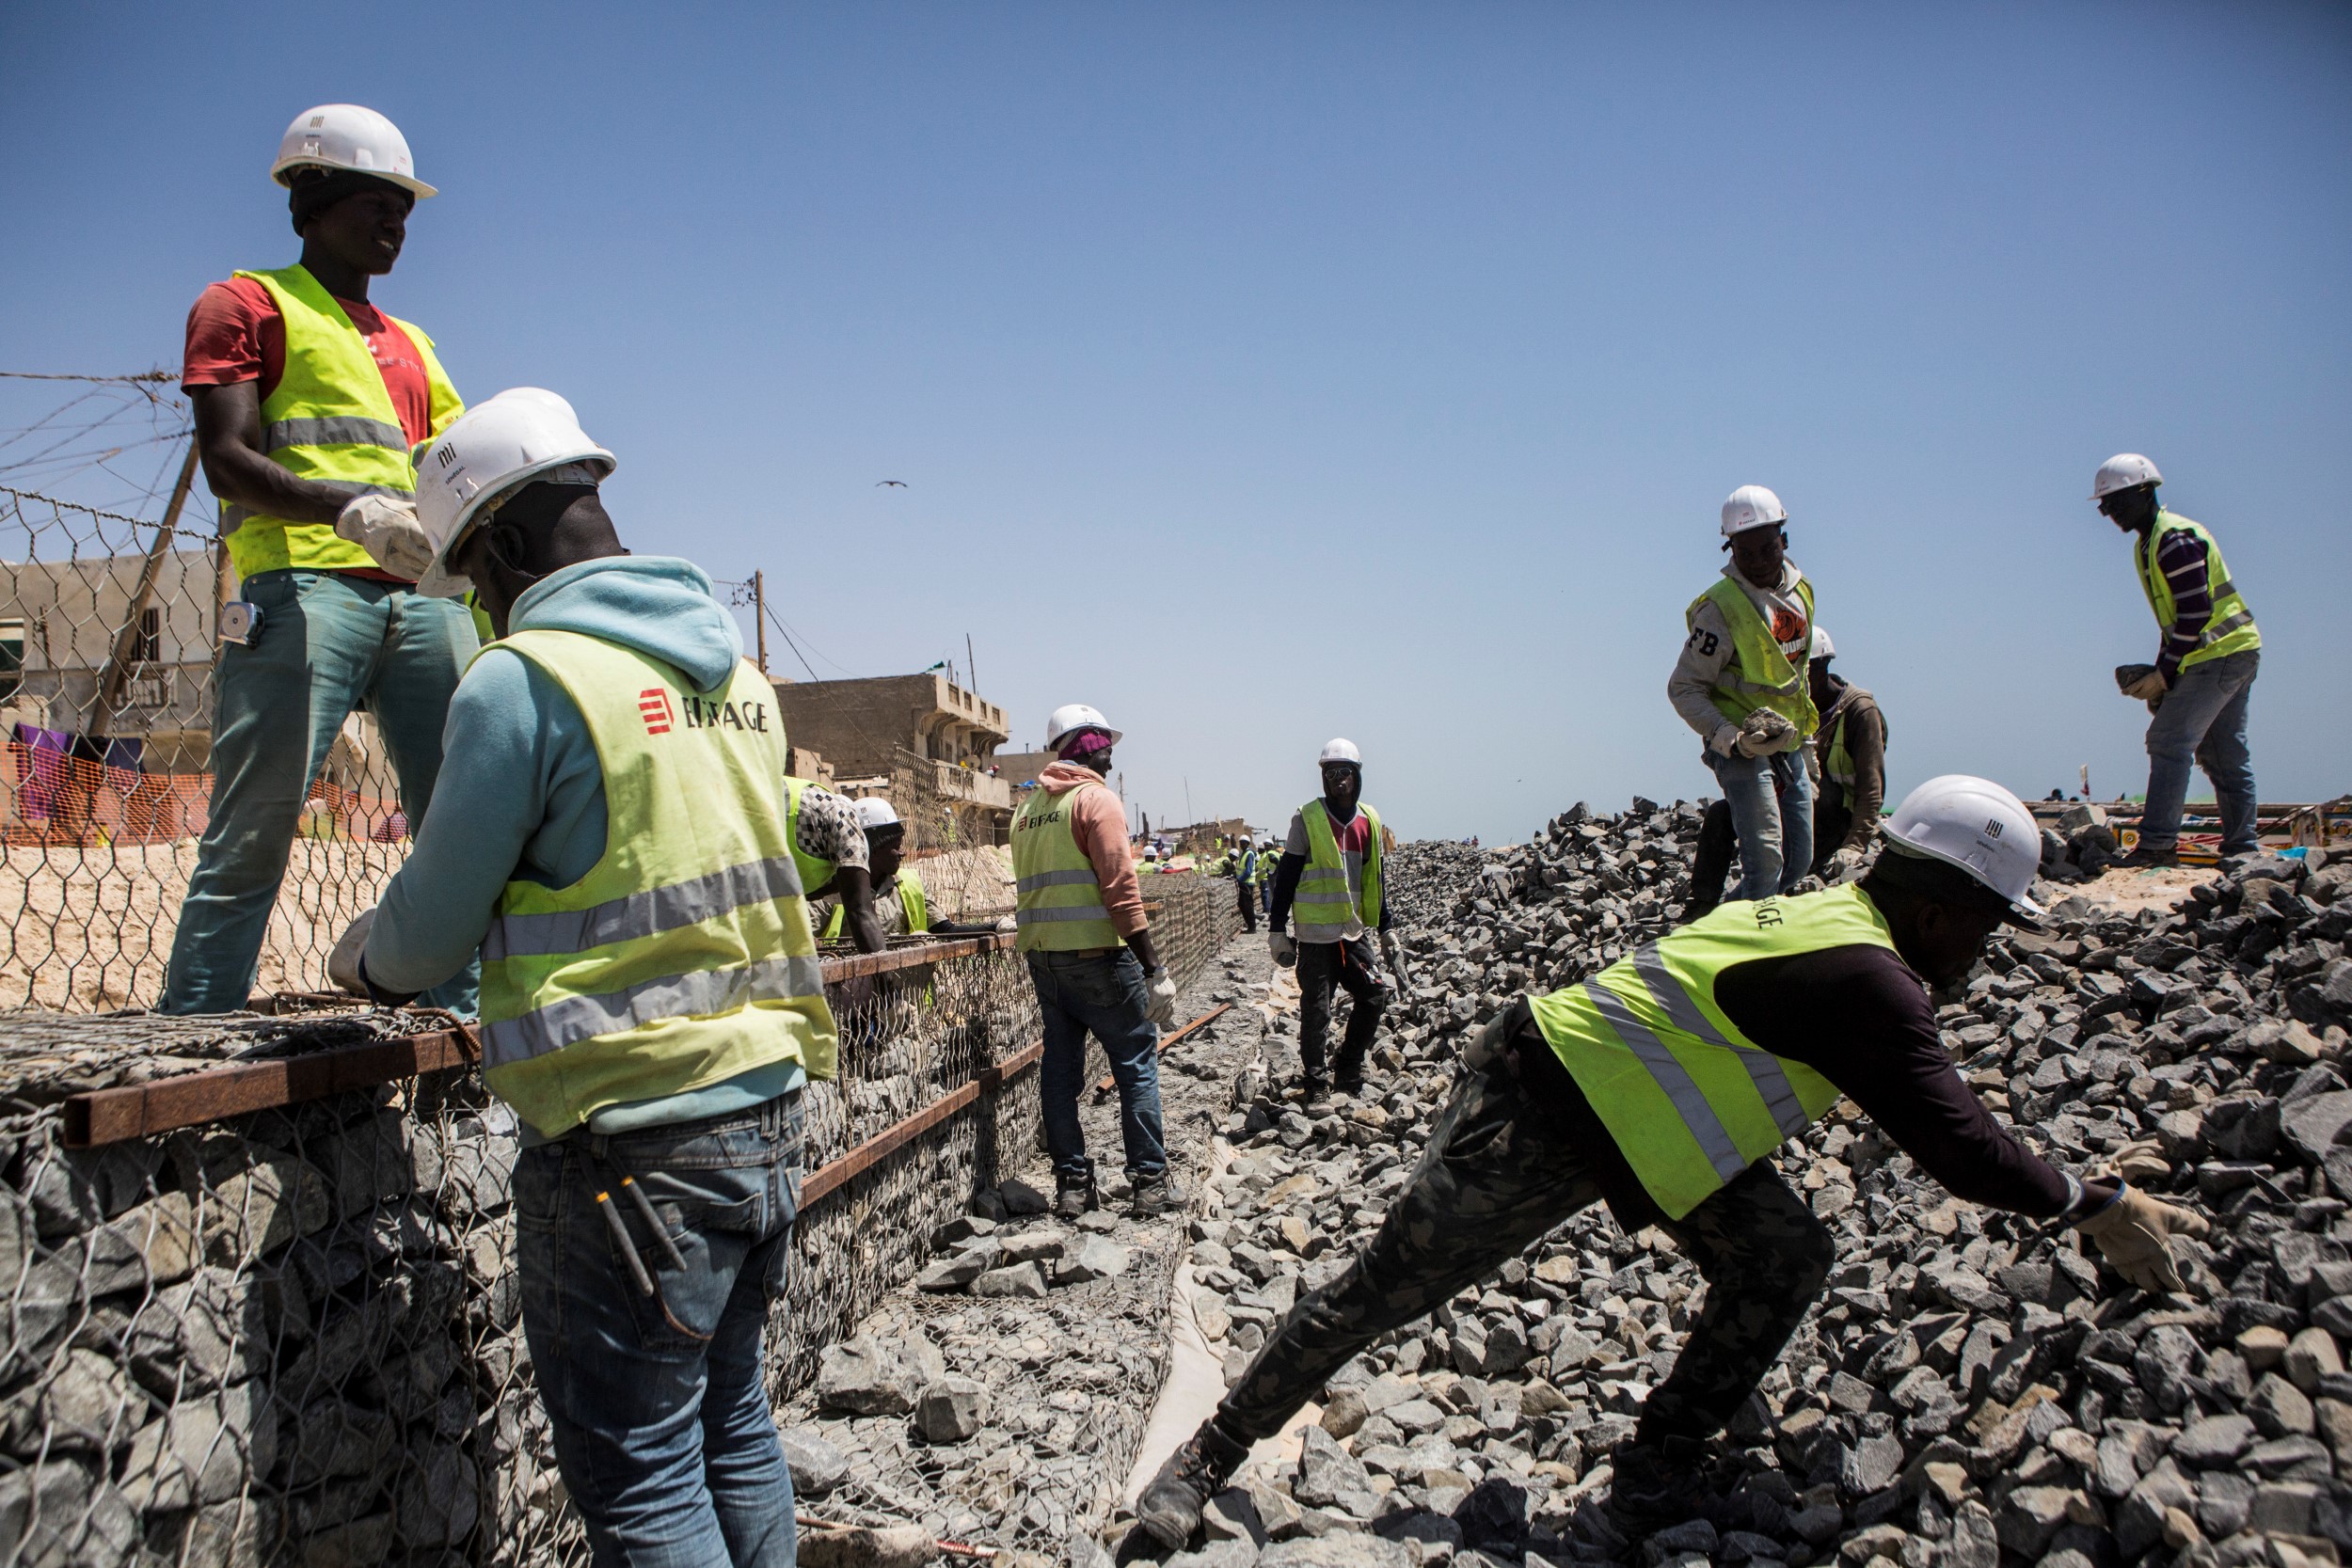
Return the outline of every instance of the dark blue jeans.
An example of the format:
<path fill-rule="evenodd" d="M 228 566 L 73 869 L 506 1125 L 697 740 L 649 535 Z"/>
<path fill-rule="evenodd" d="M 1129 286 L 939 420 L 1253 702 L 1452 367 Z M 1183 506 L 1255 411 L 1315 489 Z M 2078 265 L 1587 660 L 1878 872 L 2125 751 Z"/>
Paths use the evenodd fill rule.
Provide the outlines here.
<path fill-rule="evenodd" d="M 1131 1179 L 1159 1176 L 1167 1164 L 1157 1072 L 1157 1030 L 1147 1018 L 1148 993 L 1141 965 L 1131 952 L 1123 947 L 1106 955 L 1034 951 L 1025 955 L 1044 1021 L 1041 1090 L 1048 1148 L 1057 1177 L 1091 1177 L 1094 1164 L 1087 1154 L 1077 1108 L 1087 1082 L 1087 1040 L 1089 1031 L 1103 1042 L 1120 1095 L 1126 1171 Z"/>
<path fill-rule="evenodd" d="M 514 1181 L 524 1324 L 564 1481 L 585 1522 L 596 1568 L 792 1568 L 796 1556 L 792 1485 L 762 1379 L 761 1334 L 771 1302 L 781 1297 L 797 1200 L 802 1145 L 801 1098 L 796 1092 L 742 1113 L 604 1138 L 584 1133 L 521 1151 Z M 679 1271 L 620 1183 L 625 1173 L 647 1193 L 686 1266 Z M 644 1294 L 596 1200 L 606 1192 L 657 1291 Z"/>
<path fill-rule="evenodd" d="M 2140 844 L 2158 851 L 2176 847 L 2192 762 L 2204 769 L 2216 791 L 2223 855 L 2244 853 L 2257 849 L 2257 799 L 2248 737 L 2250 689 L 2259 670 L 2260 650 L 2249 650 L 2197 664 L 2178 673 L 2151 720 L 2145 737 L 2152 769 L 2140 826 Z"/>

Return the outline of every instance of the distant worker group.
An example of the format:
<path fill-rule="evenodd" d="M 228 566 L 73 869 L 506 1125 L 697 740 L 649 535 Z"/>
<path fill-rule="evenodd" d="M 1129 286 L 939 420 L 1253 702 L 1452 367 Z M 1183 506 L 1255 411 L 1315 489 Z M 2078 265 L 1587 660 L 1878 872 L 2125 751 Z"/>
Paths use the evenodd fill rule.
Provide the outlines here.
<path fill-rule="evenodd" d="M 818 959 L 818 935 L 876 954 L 897 940 L 971 929 L 935 916 L 893 806 L 793 777 L 776 697 L 698 566 L 626 549 L 601 488 L 618 463 L 554 392 L 519 387 L 467 408 L 425 332 L 377 309 L 369 286 L 398 261 L 422 183 L 401 132 L 373 110 L 329 103 L 294 119 L 268 172 L 285 191 L 301 259 L 210 285 L 189 314 L 184 380 L 239 594 L 222 618 L 212 802 L 158 1006 L 183 1014 L 244 1007 L 303 803 L 342 723 L 363 707 L 381 726 L 415 847 L 329 959 L 336 983 L 388 1006 L 421 1000 L 479 1017 L 485 1082 L 521 1124 L 514 1183 L 521 1314 L 565 1487 L 599 1561 L 789 1562 L 793 1492 L 762 1377 L 762 1338 L 797 1217 L 804 1087 L 834 1076 L 842 1037 Z M 1885 816 L 1887 723 L 1869 691 L 1840 678 L 1774 492 L 1744 484 L 1722 507 L 1724 570 L 1689 607 L 1668 696 L 1718 782 L 1684 925 L 1566 990 L 1525 994 L 1477 1038 L 1420 1163 L 1364 1251 L 1289 1315 L 1137 1504 L 1144 1528 L 1177 1548 L 1243 1456 L 1375 1337 L 1425 1314 L 1590 1203 L 1674 1235 L 1711 1283 L 1686 1348 L 1616 1456 L 1613 1507 L 1629 1528 L 1688 1517 L 1706 1444 L 1753 1390 L 1832 1269 L 1832 1240 L 1768 1158 L 1846 1094 L 1957 1196 L 2081 1228 L 2135 1284 L 2177 1285 L 2168 1240 L 2203 1223 L 2109 1180 L 2054 1169 L 1994 1120 L 1949 1069 L 1925 987 L 1963 977 L 2001 923 L 2033 928 L 2037 826 L 2007 790 L 1967 775 L 1931 780 Z M 1079 1119 L 1089 1037 L 1102 1043 L 1118 1088 L 1125 1203 L 1147 1215 L 1186 1201 L 1169 1170 L 1155 1064 L 1177 989 L 1152 937 L 1120 800 L 1105 781 L 1123 734 L 1091 705 L 1053 712 L 1047 766 L 1011 819 L 1012 930 L 1043 1019 L 1040 1092 L 1057 1215 L 1075 1222 L 1106 1199 Z M 1224 856 L 1241 919 L 1298 978 L 1301 1108 L 1365 1092 L 1376 1032 L 1402 970 L 1383 874 L 1392 838 L 1368 800 L 1359 748 L 1335 737 L 1281 842 L 1242 838 Z M 2261 637 L 2210 532 L 2159 505 L 2154 464 L 2124 453 L 2099 467 L 2093 499 L 2126 533 L 2161 638 L 2154 662 L 2118 670 L 2119 688 L 2149 705 L 2150 788 L 2131 864 L 2171 864 L 2192 762 L 2216 784 L 2225 855 L 2254 850 L 2256 804 L 2246 724 Z M 1328 1039 L 1339 991 L 1352 1003 L 1336 1050 Z"/>

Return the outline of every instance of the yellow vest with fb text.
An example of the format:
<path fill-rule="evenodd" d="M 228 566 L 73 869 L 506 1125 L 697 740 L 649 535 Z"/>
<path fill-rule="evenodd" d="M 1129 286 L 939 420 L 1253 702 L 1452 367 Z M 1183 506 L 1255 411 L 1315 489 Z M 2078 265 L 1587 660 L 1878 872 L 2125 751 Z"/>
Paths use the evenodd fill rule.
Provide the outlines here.
<path fill-rule="evenodd" d="M 1733 641 L 1733 657 L 1726 662 L 1708 694 L 1715 708 L 1736 725 L 1761 707 L 1778 713 L 1794 724 L 1800 736 L 1811 736 L 1820 721 L 1807 687 L 1806 657 L 1788 658 L 1750 596 L 1729 578 L 1721 577 L 1686 609 L 1686 631 L 1692 627 L 1700 605 L 1711 601 L 1724 619 Z M 1800 577 L 1796 591 L 1804 608 L 1808 632 L 1814 618 L 1814 594 L 1809 579 Z"/>
<path fill-rule="evenodd" d="M 1719 974 L 1738 963 L 1859 943 L 1894 948 L 1886 922 L 1857 884 L 1808 895 L 1724 903 L 1707 916 L 1644 946 L 1578 986 L 1531 999 L 1535 1021 L 1650 1195 L 1669 1217 L 1680 1218 L 1755 1163 L 1825 1114 L 1840 1092 L 1813 1068 L 1766 1052 L 1745 1037 L 1715 1003 L 1714 983 Z"/>
<path fill-rule="evenodd" d="M 2236 591 L 2217 543 L 2202 525 L 2161 509 L 2146 541 L 2136 542 L 2135 549 L 2144 593 L 2161 630 L 2169 634 L 2177 613 L 2172 589 L 2157 561 L 2166 533 L 2187 532 L 2205 544 L 2211 612 L 2197 647 L 2180 660 L 2179 668 L 2185 671 L 2205 661 L 2261 647 L 2260 632 L 2241 594 Z"/>
<path fill-rule="evenodd" d="M 1118 946 L 1121 939 L 1110 920 L 1093 863 L 1076 840 L 1071 806 L 1081 790 L 1107 787 L 1096 780 L 1058 793 L 1036 788 L 1013 817 L 1010 837 L 1016 885 L 1016 950 L 1073 951 Z"/>
<path fill-rule="evenodd" d="M 520 879 L 508 882 L 482 950 L 481 1007 L 485 1083 L 544 1136 L 557 1137 L 611 1104 L 682 1094 L 781 1061 L 798 1061 L 813 1080 L 834 1076 L 836 1037 L 788 836 L 782 776 L 786 744 L 772 689 L 752 665 L 740 662 L 724 685 L 697 692 L 669 665 L 632 649 L 580 633 L 530 628 L 496 644 L 528 658 L 561 686 L 583 714 L 602 768 L 609 828 L 605 853 L 580 880 L 561 889 Z"/>
<path fill-rule="evenodd" d="M 1346 855 L 1338 847 L 1337 837 L 1323 800 L 1319 797 L 1299 808 L 1309 839 L 1309 853 L 1291 906 L 1295 940 L 1301 942 L 1336 942 L 1344 939 L 1350 917 L 1368 929 L 1376 929 L 1381 913 L 1383 839 L 1380 818 L 1373 807 L 1359 801 L 1356 811 L 1368 821 L 1367 849 L 1360 861 L 1360 899 L 1351 888 Z"/>
<path fill-rule="evenodd" d="M 261 406 L 262 448 L 269 459 L 294 475 L 350 493 L 413 497 L 416 484 L 409 442 L 373 355 L 343 309 L 303 266 L 238 272 L 235 276 L 261 283 L 279 311 L 285 329 L 284 373 Z M 240 578 L 282 567 L 319 570 L 378 569 L 362 546 L 340 537 L 331 525 L 301 522 L 254 513 L 223 501 L 219 527 Z M 432 435 L 437 436 L 465 406 L 436 356 L 432 340 L 415 325 L 387 315 L 412 341 L 426 370 Z"/>

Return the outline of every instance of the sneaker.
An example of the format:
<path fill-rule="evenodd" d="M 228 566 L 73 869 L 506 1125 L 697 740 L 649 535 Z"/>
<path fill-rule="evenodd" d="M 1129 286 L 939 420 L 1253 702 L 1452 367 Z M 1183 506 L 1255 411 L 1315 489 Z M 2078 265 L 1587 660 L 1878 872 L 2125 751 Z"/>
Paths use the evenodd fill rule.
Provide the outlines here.
<path fill-rule="evenodd" d="M 1145 1217 L 1168 1212 L 1181 1206 L 1183 1196 L 1178 1186 L 1164 1174 L 1132 1179 L 1131 1187 L 1131 1212 L 1136 1217 Z"/>
<path fill-rule="evenodd" d="M 1052 1212 L 1055 1217 L 1065 1220 L 1074 1220 L 1100 1206 L 1099 1197 L 1093 1177 L 1088 1176 L 1061 1176 L 1057 1178 L 1057 1190 Z"/>
<path fill-rule="evenodd" d="M 1714 1497 L 1705 1471 L 1709 1450 L 1705 1443 L 1686 1437 L 1670 1437 L 1652 1443 L 1631 1441 L 1620 1447 L 1613 1457 L 1613 1481 L 1606 1510 L 1611 1523 L 1629 1540 L 1640 1541 L 1648 1535 L 1706 1515 Z"/>
<path fill-rule="evenodd" d="M 2114 863 L 2119 867 L 2125 869 L 2146 869 L 2174 867 L 2180 863 L 2176 847 L 2171 846 L 2153 847 L 2143 841 L 2129 853 Z"/>
<path fill-rule="evenodd" d="M 1168 1458 L 1137 1497 L 1136 1512 L 1139 1527 L 1170 1550 L 1182 1550 L 1199 1529 L 1204 1504 L 1220 1491 L 1248 1454 L 1248 1445 L 1227 1436 L 1218 1429 L 1213 1416 Z"/>

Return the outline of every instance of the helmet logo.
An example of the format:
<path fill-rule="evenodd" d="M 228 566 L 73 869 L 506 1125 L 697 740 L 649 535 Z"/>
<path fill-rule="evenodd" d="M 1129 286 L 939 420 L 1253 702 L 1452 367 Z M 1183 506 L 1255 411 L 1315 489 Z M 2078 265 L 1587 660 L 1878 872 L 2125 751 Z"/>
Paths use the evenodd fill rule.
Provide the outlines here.
<path fill-rule="evenodd" d="M 318 114 L 311 117 L 309 123 L 310 129 L 318 129 L 323 127 L 325 119 L 324 114 Z M 314 149 L 316 144 L 312 144 Z"/>
<path fill-rule="evenodd" d="M 1997 840 L 2002 835 L 2002 824 L 1997 820 L 1989 820 L 1985 828 L 1985 832 L 1988 837 Z"/>

